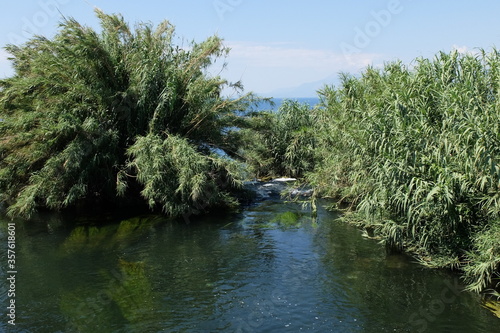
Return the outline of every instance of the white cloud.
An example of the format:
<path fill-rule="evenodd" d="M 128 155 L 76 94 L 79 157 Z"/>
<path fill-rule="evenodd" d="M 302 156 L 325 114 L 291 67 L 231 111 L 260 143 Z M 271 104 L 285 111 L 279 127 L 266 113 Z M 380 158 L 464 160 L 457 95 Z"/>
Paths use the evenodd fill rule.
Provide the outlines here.
<path fill-rule="evenodd" d="M 452 47 L 452 51 L 456 51 L 461 54 L 468 55 L 477 56 L 481 55 L 482 52 L 480 48 L 471 48 L 467 46 L 461 46 L 454 44 Z"/>
<path fill-rule="evenodd" d="M 341 72 L 357 73 L 367 66 L 375 64 L 383 59 L 381 54 L 356 53 L 347 55 L 327 49 L 310 49 L 297 47 L 289 43 L 267 43 L 263 44 L 248 42 L 240 42 L 234 41 L 225 43 L 231 49 L 228 60 L 228 71 L 222 75 L 233 81 L 241 79 L 246 89 L 260 93 L 285 88 L 295 87 L 305 83 L 318 81 L 336 75 Z"/>
<path fill-rule="evenodd" d="M 467 46 L 463 46 L 453 45 L 452 48 L 452 50 L 459 52 L 457 53 L 466 54 L 471 53 L 468 47 Z"/>
<path fill-rule="evenodd" d="M 260 44 L 245 42 L 228 42 L 227 44 L 231 49 L 230 58 L 246 61 L 249 66 L 267 67 L 274 68 L 280 67 L 295 68 L 328 69 L 335 71 L 343 70 L 348 71 L 365 67 L 380 58 L 380 55 L 374 54 L 352 54 L 345 56 L 344 54 L 322 49 L 311 49 L 292 47 L 285 43 L 278 43 Z"/>

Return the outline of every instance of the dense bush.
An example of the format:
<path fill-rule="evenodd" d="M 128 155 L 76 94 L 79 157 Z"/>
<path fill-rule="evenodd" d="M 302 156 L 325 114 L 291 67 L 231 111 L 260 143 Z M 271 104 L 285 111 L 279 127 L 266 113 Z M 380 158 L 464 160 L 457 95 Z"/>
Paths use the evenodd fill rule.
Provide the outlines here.
<path fill-rule="evenodd" d="M 239 181 L 239 167 L 221 151 L 237 151 L 234 126 L 238 111 L 245 109 L 253 97 L 249 95 L 233 99 L 221 98 L 222 88 L 233 87 L 238 94 L 241 90 L 239 84 L 230 84 L 219 77 L 209 75 L 207 70 L 213 62 L 225 56 L 228 51 L 218 37 L 210 37 L 205 42 L 177 46 L 173 26 L 166 21 L 154 28 L 149 24 L 138 24 L 133 30 L 121 17 L 96 11 L 103 29 L 99 33 L 71 19 L 64 20 L 57 35 L 52 39 L 37 36 L 22 46 L 9 45 L 6 50 L 11 54 L 15 72 L 13 77 L 0 81 L 0 167 L 0 184 L 1 200 L 9 203 L 8 212 L 11 216 L 29 216 L 39 207 L 58 209 L 84 202 L 115 202 L 117 197 L 141 195 L 152 208 L 157 207 L 172 215 L 231 202 L 229 192 Z"/>
<path fill-rule="evenodd" d="M 326 87 L 320 93 L 325 108 L 320 117 L 323 126 L 319 139 L 318 155 L 321 161 L 311 179 L 325 195 L 330 195 L 352 202 L 363 222 L 382 236 L 391 249 L 408 248 L 419 253 L 432 264 L 463 268 L 472 289 L 479 290 L 493 283 L 494 279 L 499 277 L 499 253 L 498 222 L 500 218 L 500 53 L 495 50 L 490 53 L 471 55 L 440 53 L 434 60 L 419 59 L 410 67 L 397 62 L 386 64 L 383 69 L 369 68 L 358 77 L 344 75 L 340 88 Z"/>
<path fill-rule="evenodd" d="M 242 154 L 250 167 L 250 172 L 258 177 L 272 176 L 304 177 L 305 173 L 314 169 L 314 152 L 316 139 L 315 126 L 315 114 L 309 105 L 290 100 L 285 100 L 276 111 L 263 111 L 254 113 L 250 119 L 249 124 L 244 132 L 244 136 L 247 144 L 243 148 Z"/>

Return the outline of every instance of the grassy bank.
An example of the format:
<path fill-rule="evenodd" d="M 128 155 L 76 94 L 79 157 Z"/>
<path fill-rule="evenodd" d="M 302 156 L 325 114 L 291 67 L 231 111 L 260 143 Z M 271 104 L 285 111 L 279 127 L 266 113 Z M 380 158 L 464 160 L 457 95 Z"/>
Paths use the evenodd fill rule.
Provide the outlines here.
<path fill-rule="evenodd" d="M 450 54 L 440 53 L 432 60 L 418 59 L 410 67 L 398 62 L 386 64 L 382 69 L 368 68 L 359 77 L 344 75 L 340 87 L 325 87 L 320 94 L 324 108 L 317 108 L 317 130 L 316 167 L 308 177 L 323 196 L 335 197 L 355 208 L 349 219 L 359 222 L 384 240 L 390 250 L 397 251 L 408 250 L 418 254 L 426 264 L 436 267 L 449 267 L 462 270 L 470 290 L 477 291 L 499 287 L 500 247 L 500 53 L 495 50 L 490 53 L 483 52 L 477 55 Z"/>

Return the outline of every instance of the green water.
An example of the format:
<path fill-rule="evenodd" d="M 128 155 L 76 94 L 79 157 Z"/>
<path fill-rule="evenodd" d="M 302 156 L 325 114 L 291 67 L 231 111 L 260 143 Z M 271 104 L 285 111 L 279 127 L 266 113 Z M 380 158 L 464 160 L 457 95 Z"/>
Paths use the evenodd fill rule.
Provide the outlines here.
<path fill-rule="evenodd" d="M 197 220 L 171 222 L 158 217 L 147 217 L 127 219 L 83 221 L 66 217 L 64 221 L 53 215 L 38 218 L 34 223 L 16 222 L 16 326 L 11 326 L 3 309 L 0 331 L 11 332 L 306 332 L 500 332 L 500 320 L 481 306 L 479 296 L 460 291 L 459 280 L 450 273 L 422 268 L 406 256 L 387 255 L 377 242 L 363 238 L 358 230 L 338 222 L 335 214 L 320 210 L 316 222 L 298 204 L 268 201 L 246 209 L 243 213 Z M 6 279 L 7 223 L 2 223 L 2 280 Z M 2 310 L 9 300 L 7 283 L 1 289 Z"/>

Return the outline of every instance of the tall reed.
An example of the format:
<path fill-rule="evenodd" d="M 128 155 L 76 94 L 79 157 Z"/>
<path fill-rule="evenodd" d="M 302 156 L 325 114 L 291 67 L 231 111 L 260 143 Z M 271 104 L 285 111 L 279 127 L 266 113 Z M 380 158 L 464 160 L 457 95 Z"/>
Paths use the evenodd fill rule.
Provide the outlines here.
<path fill-rule="evenodd" d="M 362 218 L 364 224 L 375 230 L 392 250 L 410 249 L 421 254 L 429 264 L 462 268 L 471 290 L 479 291 L 498 282 L 500 257 L 500 242 L 498 231 L 500 216 L 500 53 L 496 50 L 476 54 L 440 53 L 433 59 L 418 59 L 408 67 L 399 62 L 387 63 L 382 69 L 368 68 L 358 77 L 343 74 L 340 87 L 326 87 L 319 92 L 324 108 L 320 115 L 322 125 L 317 152 L 320 163 L 309 179 L 326 195 L 331 195 L 349 202 L 357 208 L 357 216 Z"/>
<path fill-rule="evenodd" d="M 99 33 L 73 19 L 65 19 L 54 38 L 35 37 L 24 45 L 8 45 L 7 50 L 12 56 L 15 73 L 12 77 L 0 81 L 0 126 L 0 201 L 7 201 L 9 215 L 28 217 L 41 207 L 60 209 L 84 203 L 106 203 L 123 202 L 130 197 L 135 202 L 145 202 L 152 208 L 158 208 L 170 215 L 181 215 L 204 210 L 216 204 L 233 204 L 230 193 L 240 181 L 242 174 L 238 165 L 219 152 L 237 151 L 238 133 L 235 128 L 240 117 L 237 111 L 244 110 L 253 99 L 252 94 L 241 95 L 242 86 L 209 73 L 210 66 L 217 60 L 223 61 L 228 51 L 219 37 L 213 36 L 200 43 L 177 44 L 173 26 L 167 20 L 155 27 L 151 24 L 139 23 L 133 28 L 119 15 L 107 15 L 96 9 L 102 29 Z M 233 87 L 238 98 L 229 99 L 221 95 L 221 91 Z"/>
<path fill-rule="evenodd" d="M 315 113 L 312 107 L 307 104 L 292 100 L 285 100 L 276 111 L 263 111 L 255 112 L 248 117 L 247 128 L 244 133 L 246 143 L 243 147 L 241 154 L 245 159 L 250 168 L 250 172 L 257 177 L 276 176 L 302 177 L 314 168 L 315 163 L 316 125 Z"/>

